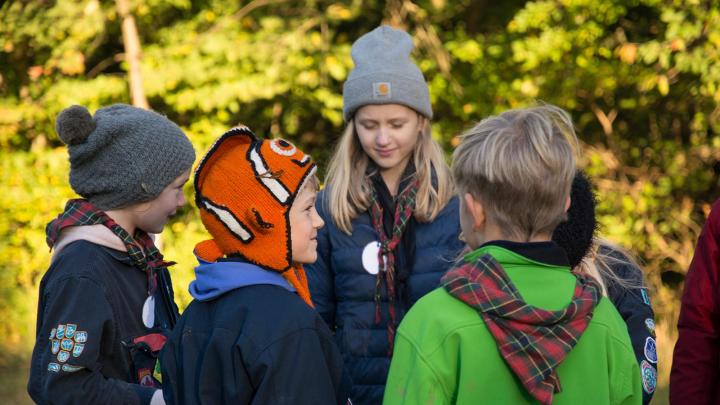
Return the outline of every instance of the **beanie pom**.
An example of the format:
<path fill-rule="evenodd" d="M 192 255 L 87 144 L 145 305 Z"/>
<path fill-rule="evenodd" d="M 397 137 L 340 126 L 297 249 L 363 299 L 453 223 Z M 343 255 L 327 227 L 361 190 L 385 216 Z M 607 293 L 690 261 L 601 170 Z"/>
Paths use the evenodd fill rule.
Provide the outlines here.
<path fill-rule="evenodd" d="M 61 140 L 67 145 L 74 145 L 84 143 L 88 137 L 96 128 L 96 124 L 89 112 L 84 106 L 74 105 L 63 110 L 58 116 L 56 122 L 56 130 Z"/>

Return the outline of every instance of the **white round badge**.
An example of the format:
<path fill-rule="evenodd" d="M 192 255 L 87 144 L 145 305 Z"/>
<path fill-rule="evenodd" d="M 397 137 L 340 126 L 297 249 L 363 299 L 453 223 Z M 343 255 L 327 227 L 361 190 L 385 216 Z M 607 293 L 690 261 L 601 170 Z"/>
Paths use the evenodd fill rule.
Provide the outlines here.
<path fill-rule="evenodd" d="M 366 245 L 363 250 L 362 257 L 362 264 L 364 269 L 369 273 L 375 275 L 379 272 L 378 254 L 380 249 L 380 242 L 374 241 Z"/>
<path fill-rule="evenodd" d="M 148 296 L 143 306 L 142 314 L 142 318 L 144 325 L 148 328 L 154 327 L 155 321 L 155 301 L 153 296 Z"/>

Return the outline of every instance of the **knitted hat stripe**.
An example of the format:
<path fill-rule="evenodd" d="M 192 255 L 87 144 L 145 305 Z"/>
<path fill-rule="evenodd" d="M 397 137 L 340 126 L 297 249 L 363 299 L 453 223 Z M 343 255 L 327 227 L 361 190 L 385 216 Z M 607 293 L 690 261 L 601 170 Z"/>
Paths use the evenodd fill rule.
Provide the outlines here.
<path fill-rule="evenodd" d="M 287 204 L 290 196 L 290 193 L 284 185 L 277 179 L 270 177 L 272 174 L 268 168 L 258 149 L 259 144 L 257 144 L 248 149 L 248 158 L 252 164 L 252 167 L 256 176 L 261 182 L 282 205 Z"/>
<path fill-rule="evenodd" d="M 201 201 L 205 208 L 227 227 L 229 231 L 244 243 L 249 243 L 255 237 L 251 230 L 246 227 L 228 208 L 215 204 L 208 199 L 204 198 Z"/>

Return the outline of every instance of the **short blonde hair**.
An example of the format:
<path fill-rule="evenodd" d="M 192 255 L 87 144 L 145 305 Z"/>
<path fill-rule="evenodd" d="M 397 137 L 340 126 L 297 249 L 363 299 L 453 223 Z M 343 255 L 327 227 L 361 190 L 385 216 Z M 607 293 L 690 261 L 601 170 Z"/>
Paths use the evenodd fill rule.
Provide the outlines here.
<path fill-rule="evenodd" d="M 353 233 L 351 221 L 370 208 L 371 184 L 366 172 L 370 159 L 362 148 L 352 118 L 340 139 L 327 171 L 326 182 L 327 193 L 322 203 L 327 205 L 333 221 L 338 228 L 347 234 Z M 431 135 L 430 123 L 428 120 L 422 130 L 413 151 L 413 161 L 419 181 L 419 188 L 416 196 L 414 218 L 420 222 L 431 222 L 442 210 L 453 196 L 454 190 L 450 173 L 441 148 Z"/>
<path fill-rule="evenodd" d="M 469 193 L 481 201 L 489 219 L 499 226 L 505 236 L 527 241 L 537 235 L 550 234 L 565 217 L 565 206 L 576 170 L 576 156 L 578 143 L 569 114 L 556 106 L 542 105 L 529 108 L 512 110 L 484 119 L 461 137 L 461 142 L 453 154 L 452 172 L 457 187 L 461 193 Z"/>

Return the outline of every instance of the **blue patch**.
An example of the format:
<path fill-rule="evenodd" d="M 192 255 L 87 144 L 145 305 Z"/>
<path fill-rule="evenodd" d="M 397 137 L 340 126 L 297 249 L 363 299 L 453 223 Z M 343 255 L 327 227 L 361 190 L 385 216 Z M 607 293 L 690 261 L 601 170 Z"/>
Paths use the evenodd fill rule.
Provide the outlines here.
<path fill-rule="evenodd" d="M 66 327 L 65 337 L 70 338 L 72 338 L 74 335 L 77 328 L 77 325 L 73 324 L 67 324 Z"/>
<path fill-rule="evenodd" d="M 56 336 L 58 339 L 61 339 L 65 337 L 65 325 L 63 324 L 59 325 L 58 325 L 57 329 Z"/>
<path fill-rule="evenodd" d="M 644 351 L 645 356 L 648 361 L 652 363 L 657 363 L 658 359 L 657 355 L 656 342 L 652 337 L 648 337 L 645 342 Z"/>
<path fill-rule="evenodd" d="M 74 343 L 71 339 L 66 338 L 61 341 L 61 345 L 60 345 L 62 350 L 68 351 L 72 350 Z"/>
<path fill-rule="evenodd" d="M 654 338 L 655 336 L 655 332 L 656 326 L 653 319 L 649 318 L 645 319 L 645 325 L 649 332 Z"/>
<path fill-rule="evenodd" d="M 51 340 L 55 337 L 56 329 L 57 328 L 53 328 L 50 333 L 50 335 L 49 339 Z"/>
<path fill-rule="evenodd" d="M 644 303 L 649 306 L 651 305 L 649 297 L 647 292 L 644 288 L 640 290 L 641 292 L 642 298 Z"/>
<path fill-rule="evenodd" d="M 59 372 L 60 370 L 60 365 L 56 363 L 49 363 L 48 366 L 48 371 L 55 372 Z"/>
<path fill-rule="evenodd" d="M 656 387 L 657 381 L 657 372 L 655 368 L 646 361 L 644 359 L 641 363 L 641 369 L 643 389 L 644 389 L 646 393 L 650 394 L 654 392 Z"/>
<path fill-rule="evenodd" d="M 77 331 L 77 332 L 74 339 L 76 341 L 74 342 L 83 343 L 87 342 L 88 335 L 86 331 Z"/>
<path fill-rule="evenodd" d="M 56 354 L 59 352 L 60 346 L 60 341 L 58 340 L 53 340 L 51 344 L 51 348 L 52 354 Z"/>
<path fill-rule="evenodd" d="M 84 349 L 85 344 L 80 343 L 76 343 L 73 349 L 73 357 L 79 357 L 83 351 Z"/>
<path fill-rule="evenodd" d="M 79 366 L 75 366 L 67 364 L 65 364 L 62 366 L 62 370 L 66 372 L 75 372 L 80 370 L 84 368 L 85 367 Z"/>
<path fill-rule="evenodd" d="M 59 362 L 64 363 L 69 359 L 70 355 L 71 354 L 67 351 L 61 350 L 57 356 L 57 358 Z"/>

